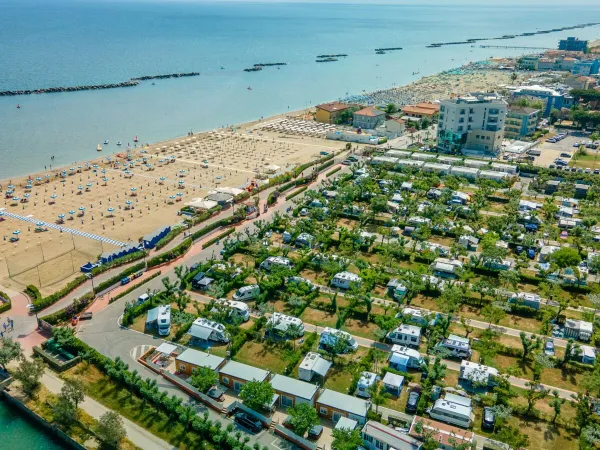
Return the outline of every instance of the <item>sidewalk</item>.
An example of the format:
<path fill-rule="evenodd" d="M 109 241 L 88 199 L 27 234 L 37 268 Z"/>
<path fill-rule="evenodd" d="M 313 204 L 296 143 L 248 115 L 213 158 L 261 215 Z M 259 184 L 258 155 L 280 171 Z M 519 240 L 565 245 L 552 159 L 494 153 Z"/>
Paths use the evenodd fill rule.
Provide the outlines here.
<path fill-rule="evenodd" d="M 125 418 L 122 417 L 127 434 L 127 437 L 133 444 L 142 449 L 157 449 L 174 450 L 177 448 L 160 439 L 141 427 Z M 95 419 L 99 419 L 103 414 L 110 410 L 94 400 L 86 396 L 84 401 L 78 406 L 84 411 Z M 55 374 L 47 370 L 42 378 L 42 382 L 49 391 L 55 394 L 59 394 L 64 383 L 62 379 L 58 378 Z"/>

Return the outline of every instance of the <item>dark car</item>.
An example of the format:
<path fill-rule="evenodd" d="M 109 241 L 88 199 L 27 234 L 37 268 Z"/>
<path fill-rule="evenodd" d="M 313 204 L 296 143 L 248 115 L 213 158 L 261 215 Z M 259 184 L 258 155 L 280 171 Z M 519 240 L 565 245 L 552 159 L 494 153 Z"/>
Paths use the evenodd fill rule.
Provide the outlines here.
<path fill-rule="evenodd" d="M 415 414 L 417 411 L 417 407 L 421 396 L 420 392 L 413 390 L 409 395 L 409 396 L 406 407 L 406 412 L 411 414 Z"/>
<path fill-rule="evenodd" d="M 483 410 L 482 421 L 482 429 L 486 429 L 490 430 L 494 428 L 495 422 L 495 413 L 493 408 L 489 407 L 485 407 Z"/>
<path fill-rule="evenodd" d="M 564 153 L 564 152 L 560 154 L 560 157 L 569 158 L 571 158 L 571 155 L 568 153 Z"/>
<path fill-rule="evenodd" d="M 259 433 L 262 429 L 262 424 L 259 420 L 254 418 L 248 414 L 244 413 L 237 413 L 234 417 L 235 422 L 239 425 L 254 433 Z"/>
<path fill-rule="evenodd" d="M 313 440 L 319 438 L 323 432 L 323 426 L 319 425 L 314 425 L 308 432 L 308 438 Z"/>
<path fill-rule="evenodd" d="M 536 255 L 536 253 L 534 249 L 530 248 L 527 251 L 527 257 L 530 259 L 534 259 Z"/>
<path fill-rule="evenodd" d="M 515 251 L 517 254 L 521 254 L 524 250 L 524 247 L 522 246 L 517 246 L 515 250 Z"/>
<path fill-rule="evenodd" d="M 224 392 L 219 389 L 215 387 L 212 387 L 207 393 L 208 396 L 213 399 L 219 402 L 225 401 L 224 400 Z"/>

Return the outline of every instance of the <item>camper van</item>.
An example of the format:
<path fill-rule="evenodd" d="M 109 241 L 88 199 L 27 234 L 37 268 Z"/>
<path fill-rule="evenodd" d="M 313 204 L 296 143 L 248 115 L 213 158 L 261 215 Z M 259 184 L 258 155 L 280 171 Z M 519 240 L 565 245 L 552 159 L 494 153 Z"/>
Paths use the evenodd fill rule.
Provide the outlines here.
<path fill-rule="evenodd" d="M 274 312 L 267 322 L 268 324 L 272 324 L 273 328 L 273 332 L 275 332 L 285 336 L 288 332 L 290 325 L 295 325 L 299 337 L 304 335 L 304 325 L 302 321 L 298 318 L 286 315 L 278 312 Z"/>
<path fill-rule="evenodd" d="M 270 271 L 274 267 L 280 267 L 292 269 L 293 265 L 292 262 L 288 258 L 273 256 L 269 257 L 262 262 L 259 267 L 264 270 Z"/>
<path fill-rule="evenodd" d="M 223 298 L 216 300 L 216 303 L 224 307 L 229 309 L 229 317 L 235 320 L 238 319 L 242 320 L 243 322 L 247 322 L 250 317 L 248 305 L 242 302 L 233 300 L 228 300 Z"/>
<path fill-rule="evenodd" d="M 428 410 L 430 417 L 436 420 L 450 424 L 466 428 L 470 428 L 473 419 L 472 406 L 472 402 L 470 398 L 468 398 L 453 394 L 446 394 L 445 398 L 436 400 L 433 407 Z"/>
<path fill-rule="evenodd" d="M 229 335 L 226 330 L 224 325 L 205 318 L 197 318 L 192 324 L 188 332 L 192 340 L 206 341 L 211 340 L 217 342 L 229 343 L 230 339 Z"/>
<path fill-rule="evenodd" d="M 348 333 L 341 330 L 334 329 L 330 328 L 325 328 L 322 333 L 319 342 L 319 347 L 327 349 L 328 348 L 330 349 L 335 347 L 338 341 L 338 338 L 347 339 L 347 347 L 341 352 L 343 353 L 352 352 L 358 350 L 358 344 L 354 338 Z"/>
<path fill-rule="evenodd" d="M 145 294 L 140 295 L 137 300 L 137 304 L 140 305 L 144 303 L 150 299 L 151 297 L 152 296 L 147 293 L 143 293 Z"/>
<path fill-rule="evenodd" d="M 449 356 L 462 359 L 469 359 L 472 353 L 470 345 L 470 339 L 451 334 L 447 338 L 443 339 L 438 345 L 440 348 L 444 348 L 449 351 Z"/>
<path fill-rule="evenodd" d="M 244 286 L 238 289 L 233 295 L 233 300 L 238 301 L 249 301 L 254 299 L 259 296 L 260 292 L 260 288 L 257 284 L 250 285 Z"/>
<path fill-rule="evenodd" d="M 368 398 L 372 397 L 369 391 L 371 386 L 377 383 L 377 375 L 373 372 L 362 372 L 362 373 L 357 385 L 357 390 L 356 395 L 361 397 Z"/>
<path fill-rule="evenodd" d="M 157 321 L 158 325 L 158 335 L 165 336 L 169 335 L 171 327 L 171 305 L 163 305 L 158 307 L 158 317 Z"/>

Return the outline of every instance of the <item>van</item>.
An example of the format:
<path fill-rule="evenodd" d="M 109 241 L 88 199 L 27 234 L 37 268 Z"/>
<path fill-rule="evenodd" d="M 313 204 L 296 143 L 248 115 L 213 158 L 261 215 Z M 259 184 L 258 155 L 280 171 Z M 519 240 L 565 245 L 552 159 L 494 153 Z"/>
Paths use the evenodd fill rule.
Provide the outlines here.
<path fill-rule="evenodd" d="M 275 256 L 270 256 L 263 261 L 260 265 L 260 269 L 270 271 L 274 266 L 280 267 L 287 268 L 291 269 L 293 266 L 292 262 L 288 258 Z"/>
<path fill-rule="evenodd" d="M 151 296 L 147 293 L 143 293 L 145 294 L 140 295 L 137 300 L 137 304 L 140 305 L 144 303 L 149 300 Z"/>
<path fill-rule="evenodd" d="M 256 284 L 244 286 L 238 289 L 233 295 L 233 300 L 240 301 L 247 301 L 252 300 L 259 296 L 260 292 L 260 287 Z"/>

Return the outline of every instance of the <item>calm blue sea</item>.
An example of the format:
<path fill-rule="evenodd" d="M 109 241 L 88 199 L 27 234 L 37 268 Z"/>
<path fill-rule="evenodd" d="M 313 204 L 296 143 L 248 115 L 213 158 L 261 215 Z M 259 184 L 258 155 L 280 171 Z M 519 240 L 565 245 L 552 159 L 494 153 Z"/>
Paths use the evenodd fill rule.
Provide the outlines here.
<path fill-rule="evenodd" d="M 198 70 L 200 77 L 145 82 L 138 87 L 100 91 L 0 98 L 0 179 L 42 170 L 55 154 L 55 166 L 96 157 L 95 146 L 106 138 L 112 142 L 105 150 L 114 151 L 116 141 L 130 142 L 135 134 L 145 143 L 186 134 L 190 129 L 198 131 L 301 108 L 350 94 L 404 84 L 413 80 L 419 70 L 421 76 L 491 56 L 519 54 L 520 50 L 493 50 L 467 46 L 453 46 L 436 49 L 424 48 L 428 43 L 517 33 L 600 20 L 600 2 L 583 8 L 548 6 L 487 6 L 488 1 L 476 6 L 426 5 L 379 6 L 366 1 L 364 5 L 267 3 L 133 2 L 54 0 L 0 0 L 0 90 L 121 82 L 137 76 Z M 558 39 L 574 32 L 566 32 L 498 42 L 518 45 L 556 47 Z M 246 73 L 241 70 L 258 62 L 288 62 L 284 68 L 268 68 L 258 73 Z M 351 56 L 336 63 L 315 64 L 316 54 L 346 53 Z M 575 31 L 579 38 L 600 38 L 600 27 Z M 402 51 L 375 56 L 375 47 L 404 47 Z"/>
<path fill-rule="evenodd" d="M 53 440 L 51 438 L 15 412 L 10 411 L 10 407 L 5 401 L 0 401 L 0 442 L 5 443 L 5 447 L 14 450 L 62 450 L 66 448 Z"/>

